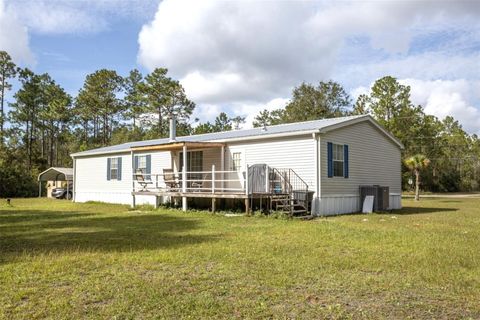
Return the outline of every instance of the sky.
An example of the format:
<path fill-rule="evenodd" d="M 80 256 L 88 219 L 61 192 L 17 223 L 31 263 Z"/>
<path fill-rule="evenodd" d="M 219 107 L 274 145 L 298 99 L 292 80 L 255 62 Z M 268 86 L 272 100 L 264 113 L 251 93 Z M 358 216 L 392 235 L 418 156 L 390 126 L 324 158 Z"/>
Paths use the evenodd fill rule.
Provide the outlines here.
<path fill-rule="evenodd" d="M 480 134 L 480 1 L 347 1 L 283 1 L 119 0 L 0 0 L 0 49 L 9 52 L 18 65 L 30 68 L 39 73 L 47 72 L 72 95 L 76 94 L 83 84 L 86 75 L 102 68 L 113 69 L 125 76 L 131 69 L 137 68 L 145 74 L 157 67 L 167 67 L 172 77 L 181 81 L 188 95 L 197 105 L 194 116 L 202 121 L 213 120 L 221 110 L 232 116 L 246 116 L 248 128 L 259 110 L 281 108 L 288 102 L 292 89 L 303 81 L 311 83 L 332 80 L 341 83 L 354 99 L 361 93 L 367 93 L 376 79 L 389 75 L 396 77 L 401 83 L 411 86 L 413 103 L 423 105 L 427 113 L 443 118 L 448 115 L 454 116 L 468 132 Z"/>

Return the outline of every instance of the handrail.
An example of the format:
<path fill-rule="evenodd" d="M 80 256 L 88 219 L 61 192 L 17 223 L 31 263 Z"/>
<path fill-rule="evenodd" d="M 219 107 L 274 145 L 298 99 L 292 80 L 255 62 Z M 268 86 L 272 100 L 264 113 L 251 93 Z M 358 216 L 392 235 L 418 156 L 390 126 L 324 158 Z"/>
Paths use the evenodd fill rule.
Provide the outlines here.
<path fill-rule="evenodd" d="M 134 187 L 133 191 L 156 191 L 187 192 L 218 193 L 243 193 L 248 194 L 248 170 L 244 177 L 244 172 L 233 170 L 217 170 L 213 164 L 212 170 L 206 171 L 192 171 L 161 173 L 132 173 Z M 266 192 L 272 194 L 288 194 L 291 200 L 296 200 L 300 203 L 308 200 L 308 185 L 292 168 L 283 168 L 267 167 Z M 183 182 L 187 184 L 183 190 Z M 305 192 L 307 193 L 304 198 L 302 195 Z M 184 173 L 186 176 L 182 179 Z M 299 191 L 300 193 L 294 192 Z"/>
<path fill-rule="evenodd" d="M 157 191 L 166 190 L 174 192 L 178 192 L 183 191 L 182 184 L 184 180 L 186 183 L 186 188 L 183 192 L 207 192 L 211 193 L 222 192 L 232 192 L 245 193 L 245 179 L 241 171 L 229 170 L 216 170 L 214 165 L 211 171 L 185 171 L 185 179 L 181 179 L 184 172 L 162 173 L 133 173 L 132 177 L 135 191 L 139 190 L 144 191 Z M 170 179 L 164 179 L 167 175 Z M 234 175 L 233 177 L 229 178 L 230 175 Z"/>
<path fill-rule="evenodd" d="M 293 174 L 294 172 L 295 177 L 301 181 L 303 185 L 304 184 L 306 186 L 306 190 L 308 190 L 308 184 L 296 173 L 293 169 L 289 169 Z"/>

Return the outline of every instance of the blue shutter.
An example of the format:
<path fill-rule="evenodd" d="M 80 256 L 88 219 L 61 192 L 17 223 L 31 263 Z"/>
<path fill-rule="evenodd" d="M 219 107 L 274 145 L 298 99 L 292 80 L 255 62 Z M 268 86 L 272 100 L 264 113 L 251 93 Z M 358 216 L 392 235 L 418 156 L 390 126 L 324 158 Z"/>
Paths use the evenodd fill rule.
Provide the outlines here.
<path fill-rule="evenodd" d="M 147 179 L 150 180 L 151 180 L 151 175 L 150 177 L 151 171 L 151 155 L 146 155 L 146 174 L 148 174 Z"/>
<path fill-rule="evenodd" d="M 349 178 L 349 150 L 348 145 L 344 145 L 344 178 Z"/>
<path fill-rule="evenodd" d="M 138 156 L 134 156 L 134 173 L 136 173 L 137 168 L 138 170 L 139 161 Z"/>
<path fill-rule="evenodd" d="M 110 158 L 107 158 L 107 180 L 110 180 L 111 178 L 110 176 L 111 160 Z"/>
<path fill-rule="evenodd" d="M 117 180 L 122 180 L 122 158 L 120 157 L 118 157 L 118 161 L 117 163 L 118 167 L 117 172 Z"/>
<path fill-rule="evenodd" d="M 327 152 L 328 160 L 327 158 L 328 170 L 328 176 L 329 178 L 333 177 L 333 144 L 330 142 L 328 142 L 327 145 Z"/>

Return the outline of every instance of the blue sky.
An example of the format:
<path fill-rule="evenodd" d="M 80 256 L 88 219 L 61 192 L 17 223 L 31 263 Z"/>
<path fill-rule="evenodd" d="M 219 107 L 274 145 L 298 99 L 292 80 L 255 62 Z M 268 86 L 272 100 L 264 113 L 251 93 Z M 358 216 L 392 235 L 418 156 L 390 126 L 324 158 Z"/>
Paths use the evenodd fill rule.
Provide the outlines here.
<path fill-rule="evenodd" d="M 125 76 L 132 68 L 137 68 L 145 72 L 149 72 L 136 62 L 138 48 L 137 37 L 142 25 L 135 20 L 128 23 L 116 22 L 107 30 L 85 35 L 80 34 L 68 35 L 32 35 L 31 40 L 31 48 L 35 55 L 36 62 L 33 67 L 35 71 L 40 73 L 47 72 L 69 92 L 74 95 L 82 85 L 86 75 L 100 68 L 113 69 Z"/>
<path fill-rule="evenodd" d="M 413 102 L 424 105 L 426 111 L 441 118 L 453 114 L 470 133 L 480 133 L 480 1 L 341 1 L 258 1 L 114 0 L 0 0 L 0 50 L 8 50 L 19 65 L 29 67 L 40 73 L 47 72 L 71 93 L 75 95 L 87 74 L 101 68 L 113 69 L 125 76 L 134 67 L 146 73 L 157 67 L 168 67 L 172 76 L 182 82 L 190 98 L 197 103 L 196 116 L 203 121 L 212 120 L 221 110 L 233 115 L 246 116 L 249 123 L 259 110 L 279 108 L 287 102 L 293 87 L 303 81 L 312 82 L 333 79 L 343 84 L 353 97 L 368 91 L 373 81 L 385 75 L 391 75 L 411 86 Z"/>

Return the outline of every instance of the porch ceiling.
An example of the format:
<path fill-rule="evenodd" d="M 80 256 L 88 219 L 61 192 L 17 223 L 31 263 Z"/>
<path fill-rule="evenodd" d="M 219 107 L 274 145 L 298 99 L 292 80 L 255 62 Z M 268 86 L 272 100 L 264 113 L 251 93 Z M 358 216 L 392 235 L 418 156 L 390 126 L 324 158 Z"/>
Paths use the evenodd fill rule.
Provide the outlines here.
<path fill-rule="evenodd" d="M 219 148 L 226 145 L 224 143 L 210 142 L 172 142 L 166 144 L 156 145 L 137 147 L 132 147 L 131 150 L 134 151 L 171 151 L 182 150 L 185 145 L 188 149 L 197 148 L 195 149 L 201 148 L 205 149 L 206 148 Z"/>

